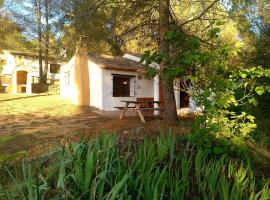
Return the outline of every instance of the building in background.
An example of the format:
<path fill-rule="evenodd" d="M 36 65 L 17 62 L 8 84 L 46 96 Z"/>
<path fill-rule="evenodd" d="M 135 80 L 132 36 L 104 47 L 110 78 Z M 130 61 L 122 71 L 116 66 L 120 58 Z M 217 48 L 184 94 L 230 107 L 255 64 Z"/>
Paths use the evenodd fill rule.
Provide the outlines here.
<path fill-rule="evenodd" d="M 2 92 L 16 94 L 21 93 L 25 93 L 30 94 L 36 91 L 33 91 L 33 85 L 39 82 L 39 65 L 38 54 L 26 52 L 13 51 L 9 50 L 0 50 L 0 87 L 2 88 Z M 49 67 L 47 76 L 48 80 L 53 82 L 60 80 L 60 62 L 55 58 L 49 58 Z M 43 62 L 43 69 L 45 65 Z"/>

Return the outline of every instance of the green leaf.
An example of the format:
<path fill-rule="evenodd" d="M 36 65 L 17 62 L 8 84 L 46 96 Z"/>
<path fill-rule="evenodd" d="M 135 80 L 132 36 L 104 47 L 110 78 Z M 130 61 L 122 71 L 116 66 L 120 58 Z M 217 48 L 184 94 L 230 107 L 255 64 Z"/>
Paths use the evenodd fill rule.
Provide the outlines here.
<path fill-rule="evenodd" d="M 218 33 L 222 30 L 219 28 L 215 28 L 213 29 L 212 29 L 208 31 L 208 36 L 211 38 L 209 39 L 217 38 L 218 37 Z"/>
<path fill-rule="evenodd" d="M 266 90 L 269 94 L 270 92 L 270 86 L 265 86 L 265 92 Z"/>
<path fill-rule="evenodd" d="M 262 86 L 257 86 L 255 89 L 256 93 L 259 95 L 261 95 L 265 93 L 264 87 Z"/>
<path fill-rule="evenodd" d="M 248 119 L 252 122 L 254 122 L 255 118 L 254 116 L 250 115 L 248 115 L 247 118 Z"/>
<path fill-rule="evenodd" d="M 258 105 L 258 101 L 253 97 L 254 98 L 249 99 L 249 103 L 253 104 L 255 107 Z"/>
<path fill-rule="evenodd" d="M 213 150 L 214 153 L 218 155 L 223 154 L 225 150 L 223 147 L 214 147 Z"/>

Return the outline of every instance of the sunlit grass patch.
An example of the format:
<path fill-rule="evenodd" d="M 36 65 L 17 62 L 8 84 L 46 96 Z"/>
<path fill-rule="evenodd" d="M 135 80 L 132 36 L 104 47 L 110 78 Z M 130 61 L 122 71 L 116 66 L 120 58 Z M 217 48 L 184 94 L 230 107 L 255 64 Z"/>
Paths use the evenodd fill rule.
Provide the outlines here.
<path fill-rule="evenodd" d="M 42 95 L 38 96 L 38 95 L 27 96 L 21 95 L 23 96 L 18 96 L 23 98 L 18 98 L 17 99 L 18 95 L 12 95 L 0 94 L 0 99 L 4 100 L 5 101 L 0 101 L 0 115 L 6 115 L 29 114 L 33 114 L 38 115 L 42 113 L 44 115 L 45 113 L 49 115 L 55 116 L 68 115 L 74 111 L 74 109 L 75 109 L 70 100 L 67 100 L 62 98 L 58 95 Z"/>
<path fill-rule="evenodd" d="M 35 95 L 23 94 L 10 94 L 0 93 L 0 102 L 2 101 L 13 100 L 25 97 L 30 97 Z"/>

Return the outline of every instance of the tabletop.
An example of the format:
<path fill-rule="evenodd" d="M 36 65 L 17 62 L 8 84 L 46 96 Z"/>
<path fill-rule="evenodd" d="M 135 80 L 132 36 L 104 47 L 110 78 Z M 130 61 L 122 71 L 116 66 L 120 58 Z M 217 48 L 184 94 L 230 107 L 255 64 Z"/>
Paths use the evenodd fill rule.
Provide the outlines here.
<path fill-rule="evenodd" d="M 139 104 L 142 103 L 162 103 L 159 101 L 135 101 L 127 100 L 123 100 L 120 102 L 129 103 Z"/>

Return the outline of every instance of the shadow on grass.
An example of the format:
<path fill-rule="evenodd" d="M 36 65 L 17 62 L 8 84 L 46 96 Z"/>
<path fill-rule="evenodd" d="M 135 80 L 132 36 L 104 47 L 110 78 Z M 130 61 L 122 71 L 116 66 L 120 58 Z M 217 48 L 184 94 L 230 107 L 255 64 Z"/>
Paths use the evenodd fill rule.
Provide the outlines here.
<path fill-rule="evenodd" d="M 16 100 L 23 99 L 35 98 L 36 97 L 49 96 L 56 95 L 54 94 L 33 94 L 35 95 L 32 94 L 28 96 L 21 96 L 23 97 L 17 96 L 13 98 L 6 99 L 0 100 L 0 102 L 4 102 Z"/>
<path fill-rule="evenodd" d="M 120 120 L 118 116 L 114 118 L 99 115 L 95 113 L 93 108 L 87 107 L 76 107 L 70 107 L 70 115 L 58 115 L 56 114 L 50 115 L 48 111 L 50 109 L 56 109 L 56 107 L 44 108 L 40 109 L 39 112 L 35 112 L 20 114 L 13 114 L 3 115 L 4 120 L 0 121 L 0 154 L 4 155 L 4 158 L 8 158 L 19 153 L 20 157 L 22 152 L 27 151 L 27 155 L 25 157 L 41 154 L 47 151 L 51 148 L 58 145 L 65 140 L 72 141 L 76 141 L 83 135 L 92 137 L 96 137 L 104 130 L 109 133 L 116 132 L 119 134 L 133 133 L 131 130 L 143 130 L 144 134 L 158 133 L 160 129 L 168 130 L 171 128 L 163 127 L 162 120 L 152 117 L 146 117 L 147 124 L 142 124 L 138 116 L 127 117 L 123 120 Z M 175 132 L 179 131 L 180 127 L 176 127 Z M 135 132 L 134 137 L 139 136 Z M 182 132 L 185 132 L 184 128 Z"/>

